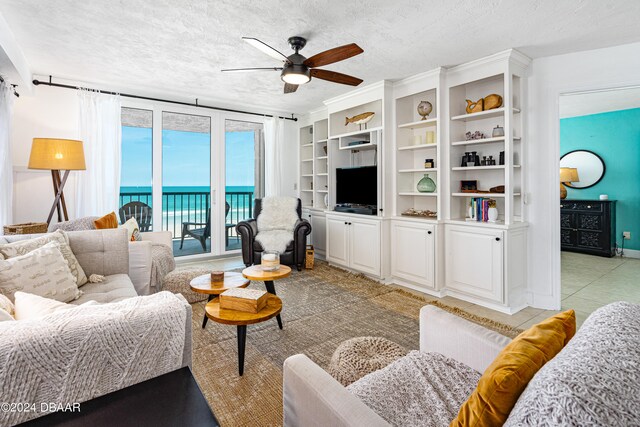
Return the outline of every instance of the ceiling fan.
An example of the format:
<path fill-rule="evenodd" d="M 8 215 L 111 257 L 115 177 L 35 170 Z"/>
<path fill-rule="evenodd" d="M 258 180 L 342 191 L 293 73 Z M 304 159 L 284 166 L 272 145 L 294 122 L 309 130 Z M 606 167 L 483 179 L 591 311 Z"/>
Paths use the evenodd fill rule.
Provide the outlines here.
<path fill-rule="evenodd" d="M 295 53 L 287 57 L 276 49 L 255 38 L 243 37 L 244 41 L 266 54 L 282 62 L 283 66 L 277 67 L 223 69 L 222 72 L 281 71 L 281 79 L 285 82 L 284 94 L 295 92 L 299 85 L 308 83 L 312 77 L 337 83 L 355 86 L 359 85 L 364 80 L 344 74 L 316 68 L 344 60 L 364 52 L 357 44 L 353 43 L 327 50 L 307 58 L 298 52 L 305 47 L 307 40 L 299 36 L 289 37 L 288 42 Z"/>

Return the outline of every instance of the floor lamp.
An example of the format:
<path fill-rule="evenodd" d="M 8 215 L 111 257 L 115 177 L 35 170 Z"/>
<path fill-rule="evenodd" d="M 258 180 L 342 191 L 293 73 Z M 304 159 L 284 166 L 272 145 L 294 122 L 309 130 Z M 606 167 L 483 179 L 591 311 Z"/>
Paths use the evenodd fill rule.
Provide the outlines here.
<path fill-rule="evenodd" d="M 41 138 L 34 138 L 32 144 L 28 169 L 51 170 L 55 199 L 47 219 L 48 226 L 56 209 L 59 223 L 63 220 L 68 221 L 68 215 L 63 190 L 69 174 L 70 170 L 85 170 L 86 168 L 82 141 L 63 139 Z M 64 171 L 62 178 L 59 171 Z"/>

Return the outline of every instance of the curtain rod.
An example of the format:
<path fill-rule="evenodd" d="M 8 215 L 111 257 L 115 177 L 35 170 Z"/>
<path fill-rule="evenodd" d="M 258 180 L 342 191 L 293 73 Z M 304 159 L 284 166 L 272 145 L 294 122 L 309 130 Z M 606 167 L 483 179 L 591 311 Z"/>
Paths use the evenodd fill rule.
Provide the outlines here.
<path fill-rule="evenodd" d="M 196 98 L 195 103 L 183 102 L 143 96 L 96 89 L 88 88 L 57 83 L 52 83 L 52 76 L 49 76 L 49 82 L 33 79 L 33 84 L 37 86 L 39 85 L 43 85 L 68 89 L 73 89 L 75 90 L 80 89 L 98 91 L 102 93 L 137 99 L 152 101 L 162 102 L 180 105 L 196 107 L 229 112 L 269 117 L 275 117 L 269 114 L 251 112 L 233 109 L 203 105 L 198 103 L 198 98 Z M 276 116 L 276 117 L 287 120 L 298 121 L 292 113 L 291 117 Z"/>

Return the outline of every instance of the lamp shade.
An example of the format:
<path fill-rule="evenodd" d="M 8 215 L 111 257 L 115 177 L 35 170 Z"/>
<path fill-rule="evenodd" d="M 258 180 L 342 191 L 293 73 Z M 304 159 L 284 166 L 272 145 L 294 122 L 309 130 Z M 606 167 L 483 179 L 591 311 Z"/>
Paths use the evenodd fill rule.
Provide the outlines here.
<path fill-rule="evenodd" d="M 579 182 L 579 178 L 577 168 L 572 168 L 562 167 L 564 168 L 560 168 L 560 182 L 564 183 Z"/>
<path fill-rule="evenodd" d="M 30 169 L 59 170 L 86 170 L 83 146 L 82 141 L 65 139 L 39 138 L 34 138 L 32 144 L 28 167 Z"/>

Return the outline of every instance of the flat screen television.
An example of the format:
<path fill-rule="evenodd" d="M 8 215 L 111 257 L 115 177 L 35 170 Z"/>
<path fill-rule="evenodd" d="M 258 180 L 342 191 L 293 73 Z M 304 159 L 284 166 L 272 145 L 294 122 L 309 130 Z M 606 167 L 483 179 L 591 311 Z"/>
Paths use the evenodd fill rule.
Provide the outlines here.
<path fill-rule="evenodd" d="M 366 167 L 336 168 L 336 203 L 341 204 L 352 204 L 372 206 L 377 206 L 377 166 L 364 166 Z"/>

